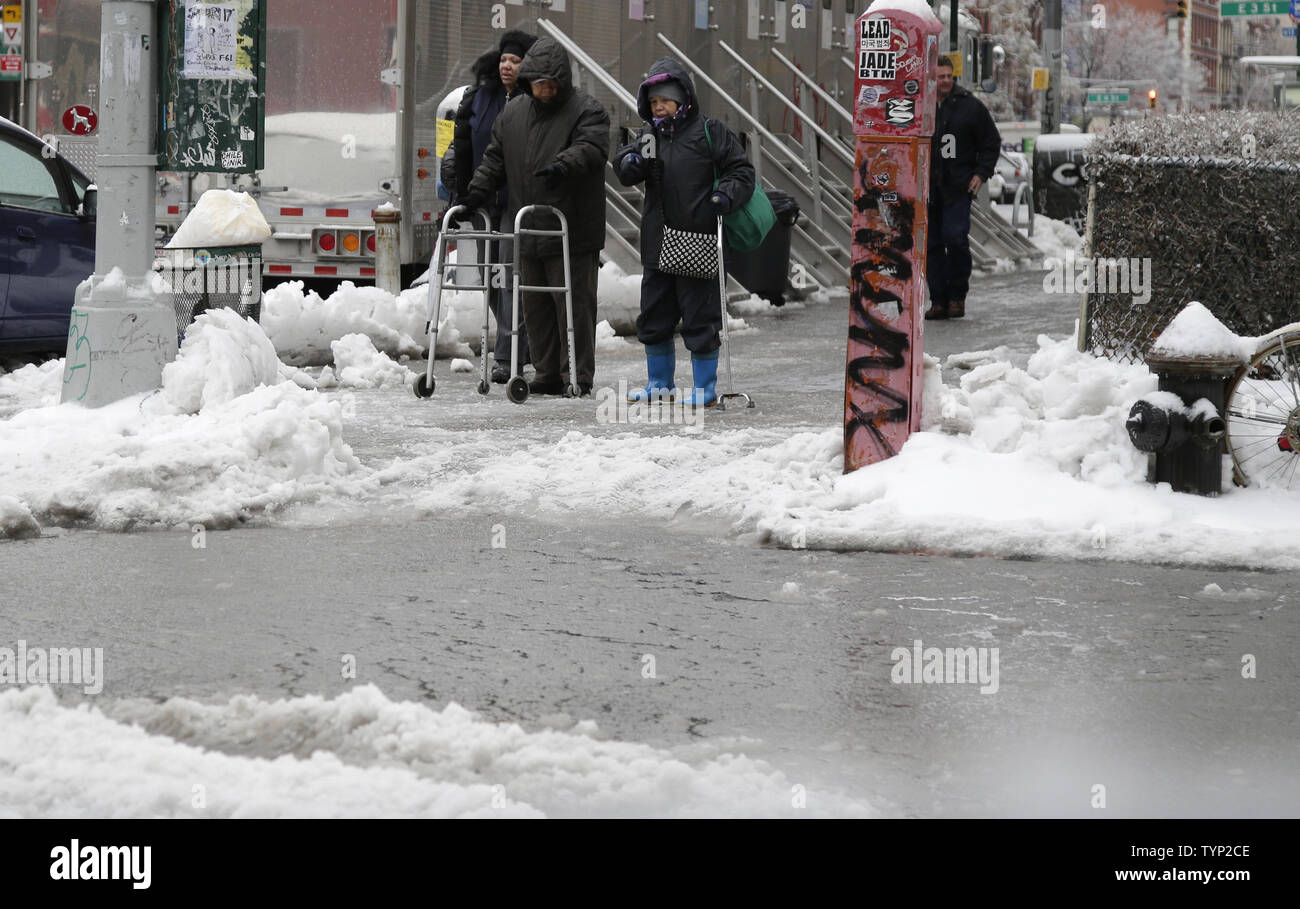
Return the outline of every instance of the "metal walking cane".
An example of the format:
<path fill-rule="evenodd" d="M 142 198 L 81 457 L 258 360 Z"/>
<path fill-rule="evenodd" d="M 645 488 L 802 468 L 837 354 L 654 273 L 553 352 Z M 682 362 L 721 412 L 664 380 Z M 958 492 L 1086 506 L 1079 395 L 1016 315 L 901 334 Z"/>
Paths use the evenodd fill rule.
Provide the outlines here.
<path fill-rule="evenodd" d="M 749 394 L 735 392 L 733 388 L 733 380 L 728 338 L 728 320 L 726 282 L 726 275 L 723 258 L 723 219 L 718 215 L 717 222 L 717 267 L 722 321 L 721 334 L 721 345 L 724 357 L 726 376 L 726 393 L 718 396 L 716 409 L 725 411 L 725 402 L 729 399 L 744 399 L 746 408 L 756 407 Z"/>

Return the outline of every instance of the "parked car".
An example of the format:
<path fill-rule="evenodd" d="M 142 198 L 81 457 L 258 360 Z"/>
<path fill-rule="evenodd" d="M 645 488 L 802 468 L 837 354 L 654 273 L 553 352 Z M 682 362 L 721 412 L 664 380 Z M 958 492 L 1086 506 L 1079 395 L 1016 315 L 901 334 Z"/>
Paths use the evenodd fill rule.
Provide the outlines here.
<path fill-rule="evenodd" d="M 1028 182 L 1030 178 L 1030 164 L 1027 156 L 1020 152 L 1004 150 L 999 152 L 999 158 L 995 168 L 995 176 L 1001 177 L 1001 197 L 994 200 L 1008 205 L 1014 201 L 1017 189 L 1021 185 Z M 991 185 L 991 192 L 995 187 Z"/>
<path fill-rule="evenodd" d="M 94 193 L 89 178 L 33 134 L 6 119 L 0 117 L 0 350 L 7 352 L 65 352 L 75 288 L 94 271 L 95 237 Z"/>

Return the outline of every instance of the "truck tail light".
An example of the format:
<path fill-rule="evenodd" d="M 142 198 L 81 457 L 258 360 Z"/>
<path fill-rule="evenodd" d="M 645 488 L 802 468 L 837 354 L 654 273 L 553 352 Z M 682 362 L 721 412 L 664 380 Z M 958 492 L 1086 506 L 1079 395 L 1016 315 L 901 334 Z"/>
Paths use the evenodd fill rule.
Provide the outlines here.
<path fill-rule="evenodd" d="M 331 230 L 317 229 L 313 231 L 313 246 L 318 253 L 335 254 L 338 241 L 335 232 Z"/>

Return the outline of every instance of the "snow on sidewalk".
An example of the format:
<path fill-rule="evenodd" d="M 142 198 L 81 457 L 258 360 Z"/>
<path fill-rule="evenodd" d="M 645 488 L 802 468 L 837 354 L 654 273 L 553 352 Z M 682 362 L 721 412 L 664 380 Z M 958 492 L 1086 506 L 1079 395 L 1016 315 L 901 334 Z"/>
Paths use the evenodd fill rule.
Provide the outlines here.
<path fill-rule="evenodd" d="M 161 392 L 132 396 L 99 409 L 57 403 L 61 366 L 30 367 L 0 378 L 0 395 L 41 403 L 0 421 L 0 491 L 10 502 L 3 510 L 21 524 L 19 504 L 40 523 L 79 524 L 120 531 L 139 526 L 201 523 L 211 527 L 230 526 L 254 516 L 320 497 L 331 490 L 343 495 L 364 471 L 342 438 L 343 418 L 340 403 L 290 381 L 292 370 L 280 364 L 260 327 L 227 309 L 205 311 L 190 329 L 177 359 L 165 368 Z"/>
<path fill-rule="evenodd" d="M 1015 557 L 1073 558 L 1290 569 L 1300 567 L 1300 539 L 1292 525 L 1300 493 L 1226 485 L 1216 499 L 1176 493 L 1145 482 L 1146 458 L 1129 443 L 1124 423 L 1132 403 L 1157 388 L 1144 366 L 1124 365 L 1077 352 L 1073 339 L 1042 338 L 1024 370 L 1011 364 L 1002 350 L 953 355 L 946 365 L 964 371 L 957 386 L 942 385 L 937 360 L 928 363 L 922 428 L 895 458 L 844 476 L 841 427 L 743 420 L 705 410 L 694 425 L 644 426 L 622 421 L 613 389 L 599 389 L 595 399 L 555 402 L 543 420 L 521 423 L 478 408 L 481 399 L 442 410 L 452 424 L 401 428 L 402 445 L 378 445 L 363 464 L 343 439 L 343 403 L 357 432 L 368 435 L 402 425 L 409 372 L 374 350 L 366 335 L 348 339 L 338 349 L 359 367 L 353 379 L 362 387 L 393 383 L 362 398 L 321 394 L 309 377 L 274 361 L 268 340 L 253 323 L 216 310 L 203 316 L 166 374 L 162 394 L 132 398 L 98 410 L 49 405 L 58 397 L 58 367 L 30 367 L 0 378 L 0 401 L 29 405 L 0 424 L 0 510 L 6 535 L 30 536 L 34 524 L 84 524 L 109 529 L 198 523 L 220 527 L 256 518 L 311 522 L 316 504 L 333 520 L 390 509 L 433 512 L 514 510 L 546 516 L 616 515 L 659 520 L 695 515 L 722 521 L 763 543 L 794 548 L 940 552 Z"/>
<path fill-rule="evenodd" d="M 1177 493 L 1146 483 L 1146 456 L 1132 447 L 1123 424 L 1133 402 L 1157 386 L 1144 366 L 1122 365 L 1077 352 L 1074 341 L 1043 338 L 1025 370 L 992 358 L 965 374 L 957 388 L 942 385 L 936 361 L 928 361 L 924 432 L 915 434 L 896 458 L 843 476 L 842 429 L 787 434 L 772 428 L 744 427 L 706 412 L 699 428 L 651 435 L 620 425 L 614 434 L 570 430 L 556 442 L 493 455 L 479 446 L 472 457 L 458 457 L 454 448 L 390 464 L 379 473 L 383 482 L 416 487 L 415 502 L 420 509 L 550 513 L 631 514 L 665 521 L 684 513 L 727 519 L 737 533 L 756 533 L 760 542 L 791 548 L 935 552 L 1017 557 L 1107 559 L 1192 565 L 1300 568 L 1300 540 L 1292 526 L 1299 495 L 1276 490 L 1227 488 L 1217 499 Z"/>
<path fill-rule="evenodd" d="M 793 808 L 791 781 L 765 762 L 725 751 L 725 741 L 668 749 L 601 739 L 595 722 L 582 720 L 569 730 L 526 731 L 516 724 L 492 723 L 453 703 L 438 711 L 410 701 L 392 702 L 371 684 L 331 699 L 313 695 L 269 702 L 243 695 L 214 706 L 176 697 L 161 704 L 131 700 L 94 708 L 61 706 L 48 686 L 0 690 L 0 763 L 10 769 L 0 777 L 0 817 L 372 817 L 811 816 L 876 816 L 874 808 L 835 793 L 822 793 L 802 808 Z M 204 781 L 205 807 L 194 808 L 194 781 Z"/>

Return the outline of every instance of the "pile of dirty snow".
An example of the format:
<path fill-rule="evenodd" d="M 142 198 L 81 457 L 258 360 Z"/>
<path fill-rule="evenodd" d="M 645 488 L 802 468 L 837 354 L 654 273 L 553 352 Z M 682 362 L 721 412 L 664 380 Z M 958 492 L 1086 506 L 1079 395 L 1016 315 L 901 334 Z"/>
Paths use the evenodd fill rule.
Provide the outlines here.
<path fill-rule="evenodd" d="M 428 292 L 424 287 L 409 289 L 395 296 L 379 288 L 342 282 L 335 292 L 324 298 L 313 291 L 305 291 L 301 281 L 290 281 L 264 292 L 260 322 L 282 360 L 297 366 L 325 365 L 333 362 L 332 344 L 349 334 L 367 335 L 376 349 L 394 357 L 423 357 L 428 340 L 425 332 Z M 473 353 L 462 337 L 479 340 L 482 321 L 482 296 L 448 291 L 443 294 L 437 344 L 438 357 L 469 356 Z"/>
<path fill-rule="evenodd" d="M 39 523 L 84 524 L 120 531 L 142 525 L 187 525 L 228 526 L 251 517 L 335 495 L 352 495 L 364 472 L 342 437 L 341 404 L 291 382 L 256 324 L 220 308 L 202 313 L 188 333 L 177 359 L 165 368 L 160 392 L 133 396 L 94 410 L 74 404 L 33 406 L 0 421 L 0 486 L 7 500 L 5 524 L 23 520 L 23 508 Z M 49 378 L 43 368 L 4 377 L 12 382 L 24 377 L 27 387 L 9 390 L 18 397 L 44 397 Z"/>
<path fill-rule="evenodd" d="M 491 723 L 453 703 L 438 712 L 418 703 L 389 701 L 376 687 L 367 685 L 330 700 L 315 695 L 269 702 L 247 695 L 213 706 L 175 697 L 162 704 L 125 700 L 101 709 L 63 708 L 47 686 L 0 691 L 0 763 L 13 770 L 0 776 L 0 814 L 19 817 L 84 816 L 145 817 L 526 817 L 875 816 L 879 812 L 840 793 L 807 792 L 806 807 L 793 808 L 791 781 L 766 763 L 707 744 L 669 750 L 642 744 L 602 740 L 593 721 L 580 722 L 573 730 L 528 732 L 516 725 Z M 194 807 L 194 780 L 204 781 L 204 807 Z"/>
<path fill-rule="evenodd" d="M 333 365 L 324 368 L 317 380 L 319 388 L 339 387 L 348 388 L 375 388 L 410 384 L 415 379 L 415 373 L 376 349 L 370 338 L 364 334 L 353 333 L 331 343 Z M 463 360 L 454 360 L 453 363 L 468 363 Z"/>

